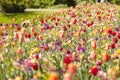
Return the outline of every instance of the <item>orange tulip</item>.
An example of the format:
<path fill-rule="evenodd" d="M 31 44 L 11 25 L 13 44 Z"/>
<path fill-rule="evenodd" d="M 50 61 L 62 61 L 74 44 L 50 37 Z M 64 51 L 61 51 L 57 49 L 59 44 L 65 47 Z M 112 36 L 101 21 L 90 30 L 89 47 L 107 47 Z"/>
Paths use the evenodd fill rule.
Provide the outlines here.
<path fill-rule="evenodd" d="M 58 80 L 58 75 L 55 73 L 51 73 L 48 79 L 49 80 Z"/>
<path fill-rule="evenodd" d="M 70 74 L 74 74 L 76 71 L 76 66 L 75 65 L 71 63 L 72 64 L 68 64 L 68 66 L 67 70 Z"/>
<path fill-rule="evenodd" d="M 93 47 L 95 50 L 97 46 L 97 42 L 95 40 L 91 42 L 92 49 Z"/>
<path fill-rule="evenodd" d="M 81 40 L 81 47 L 84 47 L 85 43 L 84 40 Z"/>
<path fill-rule="evenodd" d="M 4 32 L 7 28 L 7 26 L 2 26 L 1 28 Z"/>
<path fill-rule="evenodd" d="M 13 29 L 15 27 L 12 25 L 10 25 L 10 29 Z"/>
<path fill-rule="evenodd" d="M 17 50 L 17 53 L 22 54 L 23 52 L 22 48 L 20 46 Z"/>
<path fill-rule="evenodd" d="M 42 35 L 39 35 L 38 38 L 38 40 L 42 41 L 43 39 Z"/>
<path fill-rule="evenodd" d="M 102 61 L 106 62 L 109 61 L 110 57 L 107 53 L 102 53 L 101 55 Z"/>

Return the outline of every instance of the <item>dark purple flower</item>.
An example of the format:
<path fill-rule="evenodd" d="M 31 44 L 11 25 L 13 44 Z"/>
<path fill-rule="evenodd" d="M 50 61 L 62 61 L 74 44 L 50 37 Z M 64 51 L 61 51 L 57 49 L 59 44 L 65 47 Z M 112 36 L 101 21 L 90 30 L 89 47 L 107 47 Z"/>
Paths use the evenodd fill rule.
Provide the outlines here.
<path fill-rule="evenodd" d="M 18 61 L 18 63 L 23 64 L 23 59 L 21 57 Z"/>
<path fill-rule="evenodd" d="M 84 48 L 80 48 L 80 52 L 85 52 L 87 50 Z"/>
<path fill-rule="evenodd" d="M 59 46 L 63 43 L 59 41 L 54 44 L 57 46 Z"/>
<path fill-rule="evenodd" d="M 118 27 L 117 26 L 115 30 L 119 32 L 120 28 Z"/>
<path fill-rule="evenodd" d="M 98 41 L 98 38 L 96 36 L 95 40 Z"/>
<path fill-rule="evenodd" d="M 62 51 L 63 51 L 63 48 L 61 46 L 59 50 Z"/>

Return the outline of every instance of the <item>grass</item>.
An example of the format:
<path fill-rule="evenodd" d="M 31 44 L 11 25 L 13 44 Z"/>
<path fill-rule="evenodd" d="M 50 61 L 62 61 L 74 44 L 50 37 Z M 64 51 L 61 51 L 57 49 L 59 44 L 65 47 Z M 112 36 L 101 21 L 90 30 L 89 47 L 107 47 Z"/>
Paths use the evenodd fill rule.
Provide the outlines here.
<path fill-rule="evenodd" d="M 50 11 L 42 12 L 43 11 L 36 12 L 32 12 L 28 11 L 24 13 L 14 13 L 4 14 L 0 13 L 0 24 L 4 23 L 11 24 L 14 22 L 13 19 L 14 18 L 16 18 L 16 23 L 21 23 L 21 19 L 24 18 L 26 20 L 30 18 L 34 19 L 34 17 L 35 19 L 37 15 L 44 16 L 51 13 Z"/>

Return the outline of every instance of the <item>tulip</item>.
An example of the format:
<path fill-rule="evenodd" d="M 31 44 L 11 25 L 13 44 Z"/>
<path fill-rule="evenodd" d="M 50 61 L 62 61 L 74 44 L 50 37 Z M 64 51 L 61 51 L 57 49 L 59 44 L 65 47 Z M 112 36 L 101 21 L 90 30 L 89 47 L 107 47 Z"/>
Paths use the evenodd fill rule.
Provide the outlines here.
<path fill-rule="evenodd" d="M 118 42 L 118 39 L 117 38 L 113 38 L 113 42 L 116 43 Z"/>
<path fill-rule="evenodd" d="M 66 54 L 65 59 L 64 57 L 64 62 L 66 65 L 66 69 L 68 67 L 68 63 L 69 65 L 72 61 L 72 57 L 71 54 Z"/>
<path fill-rule="evenodd" d="M 26 35 L 28 36 L 26 37 L 31 38 L 31 34 L 30 33 Z"/>
<path fill-rule="evenodd" d="M 36 38 L 37 34 L 37 33 L 35 32 L 33 33 Z"/>
<path fill-rule="evenodd" d="M 95 59 L 96 57 L 96 53 L 93 51 L 92 51 L 89 57 L 91 59 Z"/>
<path fill-rule="evenodd" d="M 26 30 L 25 28 L 22 28 L 22 33 L 25 34 Z"/>
<path fill-rule="evenodd" d="M 48 80 L 58 80 L 58 75 L 55 73 L 51 73 L 49 77 L 48 76 Z"/>
<path fill-rule="evenodd" d="M 18 76 L 14 79 L 17 80 L 23 80 L 23 78 L 19 76 Z"/>
<path fill-rule="evenodd" d="M 108 69 L 107 74 L 109 78 L 115 80 L 119 75 L 119 68 L 117 68 L 113 67 L 113 68 Z"/>
<path fill-rule="evenodd" d="M 6 25 L 5 25 L 0 28 L 4 31 L 6 31 L 7 27 Z"/>
<path fill-rule="evenodd" d="M 117 36 L 118 38 L 119 40 L 120 38 L 120 34 L 119 32 Z"/>
<path fill-rule="evenodd" d="M 25 41 L 23 36 L 20 34 L 19 37 L 19 42 L 24 42 Z"/>
<path fill-rule="evenodd" d="M 65 34 L 63 30 L 62 30 L 60 31 L 59 32 L 60 38 L 64 38 L 65 36 Z"/>
<path fill-rule="evenodd" d="M 65 73 L 64 76 L 63 80 L 72 80 L 72 75 L 68 73 Z"/>
<path fill-rule="evenodd" d="M 36 63 L 32 63 L 31 67 L 35 70 L 37 71 L 38 69 L 38 64 Z"/>
<path fill-rule="evenodd" d="M 43 39 L 42 35 L 39 35 L 38 38 L 39 41 L 42 41 Z"/>
<path fill-rule="evenodd" d="M 114 43 L 112 44 L 111 45 L 112 50 L 113 49 L 116 48 L 116 44 Z"/>
<path fill-rule="evenodd" d="M 114 36 L 116 35 L 116 32 L 112 32 L 111 35 Z"/>
<path fill-rule="evenodd" d="M 16 32 L 14 32 L 14 37 L 15 39 L 19 39 L 19 34 Z"/>
<path fill-rule="evenodd" d="M 19 26 L 18 25 L 17 30 L 20 30 L 22 28 Z"/>
<path fill-rule="evenodd" d="M 76 66 L 74 64 L 70 63 L 70 65 L 69 63 L 67 69 L 68 73 L 73 74 L 76 72 Z"/>
<path fill-rule="evenodd" d="M 96 74 L 100 71 L 99 70 L 97 67 L 93 66 L 94 67 L 91 67 L 89 71 L 91 74 L 95 76 L 96 75 L 98 75 Z"/>
<path fill-rule="evenodd" d="M 103 63 L 104 62 L 108 62 L 110 60 L 110 56 L 106 53 L 102 53 L 101 55 Z"/>
<path fill-rule="evenodd" d="M 22 54 L 23 52 L 23 50 L 20 46 L 17 50 L 17 53 Z"/>
<path fill-rule="evenodd" d="M 97 46 L 97 42 L 95 40 L 91 42 L 92 49 L 93 47 L 95 50 Z"/>

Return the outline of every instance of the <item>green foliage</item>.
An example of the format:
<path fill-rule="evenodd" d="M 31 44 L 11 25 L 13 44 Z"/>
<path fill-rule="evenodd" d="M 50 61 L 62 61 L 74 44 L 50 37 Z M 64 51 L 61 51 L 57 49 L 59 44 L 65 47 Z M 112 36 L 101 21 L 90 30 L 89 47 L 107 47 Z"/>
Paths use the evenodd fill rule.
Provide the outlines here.
<path fill-rule="evenodd" d="M 120 0 L 110 0 L 110 2 L 116 4 L 120 5 Z"/>
<path fill-rule="evenodd" d="M 74 0 L 66 0 L 67 5 L 70 6 L 75 6 L 76 5 L 76 1 Z"/>
<path fill-rule="evenodd" d="M 55 0 L 55 4 L 54 2 L 55 5 L 60 4 L 66 4 L 66 0 Z"/>
<path fill-rule="evenodd" d="M 0 3 L 1 11 L 1 12 L 8 13 L 23 13 L 26 7 L 25 5 L 17 2 L 17 0 L 15 1 L 8 1 L 6 0 Z"/>
<path fill-rule="evenodd" d="M 34 0 L 34 4 L 31 6 L 29 7 L 40 8 L 38 7 L 43 8 L 49 7 L 53 5 L 54 5 L 55 0 Z"/>

